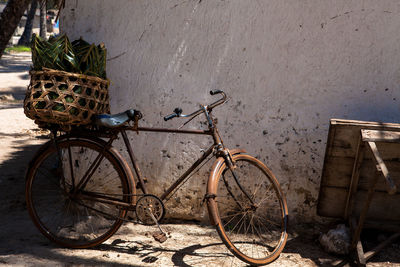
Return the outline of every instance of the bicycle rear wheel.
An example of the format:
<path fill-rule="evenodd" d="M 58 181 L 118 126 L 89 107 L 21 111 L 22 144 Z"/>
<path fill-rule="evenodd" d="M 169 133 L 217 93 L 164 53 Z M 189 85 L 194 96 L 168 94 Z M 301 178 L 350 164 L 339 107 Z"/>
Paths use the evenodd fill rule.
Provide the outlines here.
<path fill-rule="evenodd" d="M 234 255 L 245 262 L 254 265 L 264 265 L 276 259 L 284 248 L 287 238 L 287 226 L 288 214 L 286 201 L 278 182 L 270 170 L 261 162 L 253 157 L 243 154 L 233 155 L 236 167 L 231 171 L 224 162 L 217 172 L 214 181 L 217 190 L 216 195 L 209 198 L 208 204 L 210 215 L 216 224 L 217 230 L 223 242 Z"/>
<path fill-rule="evenodd" d="M 129 203 L 133 200 L 129 195 L 135 188 L 130 186 L 129 179 L 120 158 L 113 149 L 105 149 L 101 144 L 87 140 L 64 140 L 57 142 L 58 150 L 52 142 L 47 143 L 47 147 L 41 150 L 32 161 L 26 177 L 26 198 L 28 211 L 34 223 L 47 238 L 65 247 L 78 248 L 85 248 L 94 246 L 103 242 L 115 233 L 121 225 L 126 214 L 126 210 L 120 209 L 114 204 L 99 202 L 102 198 L 114 201 L 121 201 Z M 97 157 L 99 163 L 93 174 L 81 190 L 76 190 L 77 186 Z"/>

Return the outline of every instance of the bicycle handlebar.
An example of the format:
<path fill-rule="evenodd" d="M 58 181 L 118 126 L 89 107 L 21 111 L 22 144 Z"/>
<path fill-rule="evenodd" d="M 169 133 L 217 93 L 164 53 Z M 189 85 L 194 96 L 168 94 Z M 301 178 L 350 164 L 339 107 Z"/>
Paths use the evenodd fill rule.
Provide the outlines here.
<path fill-rule="evenodd" d="M 215 91 L 210 91 L 210 93 L 211 95 L 222 94 L 222 98 L 214 102 L 207 106 L 203 106 L 198 110 L 190 114 L 186 115 L 182 114 L 182 109 L 178 107 L 174 109 L 174 112 L 170 114 L 165 116 L 164 119 L 166 121 L 176 117 L 192 117 L 197 115 L 203 112 L 203 107 L 205 107 L 208 109 L 206 110 L 211 110 L 217 106 L 222 104 L 226 101 L 227 97 L 225 93 L 221 90 L 213 90 Z"/>
<path fill-rule="evenodd" d="M 212 91 L 211 89 L 210 94 L 210 95 L 214 95 L 219 93 L 223 93 L 223 91 L 221 90 L 216 90 Z"/>
<path fill-rule="evenodd" d="M 174 112 L 164 117 L 165 122 L 166 121 L 171 119 L 175 117 L 179 117 L 181 115 L 182 111 L 182 109 L 178 107 L 174 109 Z"/>
<path fill-rule="evenodd" d="M 210 94 L 213 95 L 218 94 L 222 94 L 222 98 L 213 103 L 208 106 L 208 109 L 211 109 L 226 102 L 227 97 L 225 93 L 221 90 L 213 90 L 215 91 L 210 91 Z"/>
<path fill-rule="evenodd" d="M 164 116 L 164 120 L 166 121 L 171 119 L 175 117 L 177 117 L 179 116 L 175 113 L 174 113 Z"/>

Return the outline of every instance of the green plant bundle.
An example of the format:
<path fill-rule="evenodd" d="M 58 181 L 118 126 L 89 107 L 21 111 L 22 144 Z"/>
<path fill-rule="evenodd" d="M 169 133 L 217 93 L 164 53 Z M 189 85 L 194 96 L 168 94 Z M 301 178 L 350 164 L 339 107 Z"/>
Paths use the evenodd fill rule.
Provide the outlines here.
<path fill-rule="evenodd" d="M 80 69 L 83 74 L 105 78 L 106 76 L 106 54 L 107 52 L 103 43 L 102 43 L 97 46 L 94 44 L 90 44 L 81 38 L 80 39 L 73 41 L 72 44 L 80 65 Z"/>
<path fill-rule="evenodd" d="M 33 70 L 42 70 L 43 68 L 47 68 L 69 72 L 94 76 L 106 79 L 106 50 L 103 43 L 97 46 L 93 44 L 90 44 L 82 39 L 79 39 L 71 43 L 65 34 L 57 37 L 52 37 L 47 41 L 35 35 L 32 37 L 32 52 Z"/>

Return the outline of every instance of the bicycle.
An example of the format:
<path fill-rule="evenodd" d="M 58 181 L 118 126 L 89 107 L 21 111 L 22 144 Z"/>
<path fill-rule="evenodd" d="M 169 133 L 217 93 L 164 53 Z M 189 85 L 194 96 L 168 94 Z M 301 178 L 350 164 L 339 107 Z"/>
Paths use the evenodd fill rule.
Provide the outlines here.
<path fill-rule="evenodd" d="M 275 176 L 261 161 L 249 155 L 242 149 L 229 150 L 225 147 L 212 114 L 214 108 L 226 102 L 227 96 L 222 90 L 210 91 L 211 95 L 222 95 L 220 99 L 187 115 L 182 114 L 182 109 L 176 108 L 173 113 L 164 117 L 166 121 L 176 117 L 190 118 L 187 122 L 201 114 L 206 116 L 208 130 L 197 130 L 139 127 L 138 122 L 142 116 L 140 112 L 132 109 L 115 115 L 98 115 L 94 126 L 90 129 L 82 129 L 65 133 L 52 129 L 52 139 L 42 146 L 29 164 L 26 179 L 26 196 L 27 208 L 34 223 L 43 235 L 60 245 L 71 248 L 87 248 L 95 246 L 110 238 L 118 229 L 124 221 L 133 221 L 126 216 L 130 210 L 136 213 L 136 222 L 148 225 L 157 225 L 161 232 L 153 237 L 162 243 L 167 238 L 159 223 L 165 215 L 164 203 L 177 187 L 183 183 L 206 159 L 214 156 L 216 159 L 212 167 L 203 201 L 207 202 L 210 221 L 215 227 L 222 241 L 237 258 L 252 265 L 264 265 L 276 259 L 284 248 L 287 238 L 288 211 L 285 197 Z M 127 135 L 126 131 L 145 132 L 157 132 L 202 135 L 212 136 L 213 144 L 160 196 L 150 195 Z M 111 144 L 121 135 L 133 167 L 132 171 L 127 162 Z M 135 189 L 139 189 L 143 192 L 139 195 Z"/>

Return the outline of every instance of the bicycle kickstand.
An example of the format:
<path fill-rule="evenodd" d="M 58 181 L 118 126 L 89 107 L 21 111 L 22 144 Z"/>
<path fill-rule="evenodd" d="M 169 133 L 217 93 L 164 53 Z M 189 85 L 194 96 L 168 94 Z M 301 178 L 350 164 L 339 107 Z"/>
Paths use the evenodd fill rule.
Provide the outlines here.
<path fill-rule="evenodd" d="M 151 211 L 150 207 L 149 209 L 148 207 L 146 210 L 159 229 L 160 231 L 160 233 L 157 233 L 153 234 L 153 238 L 157 241 L 161 243 L 165 242 L 168 238 L 166 234 L 162 229 L 157 220 Z"/>

